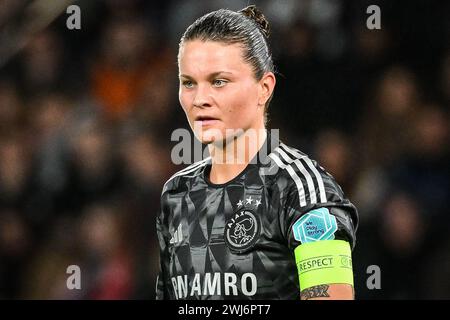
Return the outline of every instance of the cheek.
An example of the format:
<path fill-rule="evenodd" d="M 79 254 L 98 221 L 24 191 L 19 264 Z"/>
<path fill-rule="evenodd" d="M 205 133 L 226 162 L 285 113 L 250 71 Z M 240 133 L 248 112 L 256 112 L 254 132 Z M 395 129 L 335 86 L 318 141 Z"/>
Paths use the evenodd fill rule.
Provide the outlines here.
<path fill-rule="evenodd" d="M 240 86 L 233 91 L 235 92 L 229 92 L 224 98 L 228 100 L 228 104 L 227 113 L 239 114 L 243 116 L 247 114 L 251 114 L 255 112 L 257 108 L 257 87 L 253 84 L 246 84 L 245 86 Z"/>
<path fill-rule="evenodd" d="M 188 114 L 189 112 L 190 101 L 191 101 L 189 96 L 186 92 L 181 89 L 179 91 L 179 101 L 182 108 L 185 113 Z"/>

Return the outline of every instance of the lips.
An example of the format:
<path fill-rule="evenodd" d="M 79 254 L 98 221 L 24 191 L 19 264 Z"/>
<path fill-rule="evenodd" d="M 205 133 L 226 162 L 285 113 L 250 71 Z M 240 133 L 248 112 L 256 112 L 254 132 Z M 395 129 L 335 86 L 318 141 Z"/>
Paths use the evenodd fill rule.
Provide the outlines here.
<path fill-rule="evenodd" d="M 211 116 L 201 115 L 199 117 L 198 115 L 195 119 L 195 121 L 203 121 L 218 120 L 218 119 Z"/>
<path fill-rule="evenodd" d="M 200 124 L 203 127 L 212 125 L 216 123 L 219 119 L 216 118 L 211 116 L 204 115 L 200 115 L 195 118 L 195 122 Z"/>

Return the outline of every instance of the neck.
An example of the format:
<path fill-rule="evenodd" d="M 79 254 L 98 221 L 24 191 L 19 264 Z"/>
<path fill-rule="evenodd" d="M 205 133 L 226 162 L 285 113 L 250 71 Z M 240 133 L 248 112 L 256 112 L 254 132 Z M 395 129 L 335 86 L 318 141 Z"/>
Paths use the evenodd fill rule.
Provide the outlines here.
<path fill-rule="evenodd" d="M 225 142 L 218 144 L 212 143 L 208 146 L 212 161 L 212 165 L 209 178 L 212 183 L 221 184 L 228 182 L 234 178 L 245 169 L 250 162 L 256 155 L 263 145 L 267 137 L 267 133 L 266 129 L 262 128 L 257 130 L 251 129 L 234 136 Z"/>

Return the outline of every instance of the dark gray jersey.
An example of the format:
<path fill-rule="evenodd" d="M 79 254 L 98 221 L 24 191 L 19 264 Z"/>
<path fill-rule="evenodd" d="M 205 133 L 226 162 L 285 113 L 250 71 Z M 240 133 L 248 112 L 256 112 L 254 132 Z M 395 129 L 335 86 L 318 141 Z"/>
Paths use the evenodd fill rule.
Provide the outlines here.
<path fill-rule="evenodd" d="M 269 135 L 266 142 L 257 155 L 241 174 L 225 184 L 212 184 L 208 179 L 211 166 L 211 158 L 196 163 L 178 172 L 165 183 L 161 198 L 161 211 L 157 218 L 157 229 L 160 248 L 160 271 L 157 283 L 157 299 L 299 299 L 300 295 L 297 269 L 293 250 L 301 243 L 302 236 L 330 236 L 326 220 L 322 229 L 305 231 L 303 235 L 293 232 L 303 215 L 317 209 L 326 208 L 336 225 L 331 236 L 335 239 L 348 240 L 354 248 L 358 217 L 356 208 L 346 199 L 342 190 L 330 174 L 305 154 L 288 146 Z"/>

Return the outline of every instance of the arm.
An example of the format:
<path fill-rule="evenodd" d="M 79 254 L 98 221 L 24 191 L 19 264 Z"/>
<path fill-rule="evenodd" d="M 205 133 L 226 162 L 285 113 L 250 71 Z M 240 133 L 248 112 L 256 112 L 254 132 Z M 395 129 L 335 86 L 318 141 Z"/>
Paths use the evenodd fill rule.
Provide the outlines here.
<path fill-rule="evenodd" d="M 302 300 L 316 299 L 317 300 L 354 300 L 353 279 L 353 273 L 351 259 L 351 250 L 348 242 L 341 240 L 327 240 L 301 244 L 295 250 L 295 256 L 299 277 L 300 290 L 301 290 L 300 296 Z"/>
<path fill-rule="evenodd" d="M 351 256 L 351 251 L 355 244 L 355 235 L 358 222 L 358 215 L 357 210 L 345 196 L 342 190 L 331 175 L 328 174 L 314 162 L 315 169 L 320 173 L 315 176 L 322 185 L 322 189 L 325 193 L 325 197 L 314 183 L 315 190 L 311 190 L 310 186 L 306 180 L 302 180 L 304 172 L 300 171 L 296 173 L 301 179 L 302 188 L 291 182 L 287 191 L 283 210 L 280 221 L 282 228 L 285 232 L 289 248 L 294 251 L 299 279 L 300 298 L 304 300 L 311 299 L 332 300 L 345 299 L 354 299 L 353 274 Z M 311 195 L 315 195 L 315 199 L 311 199 Z"/>
<path fill-rule="evenodd" d="M 302 290 L 300 295 L 301 300 L 354 300 L 354 293 L 353 286 L 346 284 L 326 284 L 320 285 L 315 286 Z"/>
<path fill-rule="evenodd" d="M 169 299 L 167 291 L 167 274 L 168 266 L 167 247 L 166 242 L 163 235 L 163 227 L 159 215 L 156 220 L 156 226 L 160 252 L 159 257 L 159 272 L 156 283 L 156 300 L 160 300 Z"/>

